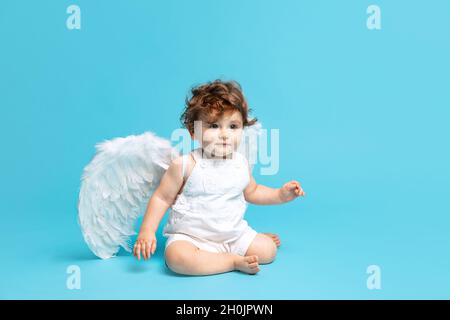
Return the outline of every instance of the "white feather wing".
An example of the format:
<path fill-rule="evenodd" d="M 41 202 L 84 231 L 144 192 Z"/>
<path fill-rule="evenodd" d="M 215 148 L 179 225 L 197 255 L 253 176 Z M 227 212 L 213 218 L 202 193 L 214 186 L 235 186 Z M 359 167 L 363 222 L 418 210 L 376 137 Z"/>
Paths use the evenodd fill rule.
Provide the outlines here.
<path fill-rule="evenodd" d="M 252 169 L 258 158 L 258 145 L 259 137 L 262 131 L 262 126 L 260 122 L 256 122 L 254 125 L 244 128 L 243 133 L 240 144 L 237 151 L 246 157 Z"/>
<path fill-rule="evenodd" d="M 131 251 L 130 237 L 135 234 L 135 223 L 138 217 L 142 214 L 151 195 L 170 164 L 171 160 L 178 156 L 178 153 L 168 140 L 161 138 L 150 132 L 139 135 L 133 135 L 123 138 L 117 138 L 100 143 L 96 145 L 96 154 L 90 163 L 84 168 L 78 203 L 78 220 L 85 240 L 89 247 L 98 257 L 105 259 L 115 256 L 121 245 L 126 251 Z"/>

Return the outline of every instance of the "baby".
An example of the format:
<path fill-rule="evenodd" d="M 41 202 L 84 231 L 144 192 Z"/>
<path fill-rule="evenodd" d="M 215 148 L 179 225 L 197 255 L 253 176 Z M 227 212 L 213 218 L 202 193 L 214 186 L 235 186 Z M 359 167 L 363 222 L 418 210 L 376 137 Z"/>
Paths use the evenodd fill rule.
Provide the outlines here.
<path fill-rule="evenodd" d="M 192 89 L 192 98 L 186 100 L 186 107 L 181 119 L 193 139 L 199 142 L 200 147 L 185 155 L 173 160 L 150 199 L 137 240 L 132 253 L 140 260 L 141 254 L 146 261 L 156 250 L 156 232 L 160 222 L 166 211 L 171 207 L 169 218 L 164 230 L 164 236 L 168 238 L 165 247 L 165 258 L 167 266 L 174 272 L 189 275 L 209 275 L 237 270 L 250 274 L 255 274 L 260 270 L 259 264 L 271 263 L 275 258 L 280 241 L 277 235 L 269 233 L 258 233 L 243 219 L 247 203 L 264 205 L 285 203 L 305 194 L 297 181 L 291 181 L 276 189 L 257 184 L 252 175 L 250 165 L 245 157 L 236 151 L 240 143 L 244 127 L 254 125 L 257 119 L 248 120 L 249 109 L 238 82 L 217 80 Z"/>

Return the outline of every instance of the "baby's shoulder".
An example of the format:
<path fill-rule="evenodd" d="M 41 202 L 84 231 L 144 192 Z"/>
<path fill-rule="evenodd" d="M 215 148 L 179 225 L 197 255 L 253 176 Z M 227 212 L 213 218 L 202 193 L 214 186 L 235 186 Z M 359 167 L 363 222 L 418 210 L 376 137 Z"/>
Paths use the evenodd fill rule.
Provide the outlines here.
<path fill-rule="evenodd" d="M 184 164 L 190 164 L 195 163 L 195 162 L 190 152 L 186 154 L 180 155 L 176 157 L 172 160 L 172 164 L 176 166 L 181 166 Z"/>
<path fill-rule="evenodd" d="M 188 154 L 181 155 L 173 159 L 170 166 L 182 177 L 186 178 L 190 173 L 195 164 L 195 161 L 189 152 Z"/>

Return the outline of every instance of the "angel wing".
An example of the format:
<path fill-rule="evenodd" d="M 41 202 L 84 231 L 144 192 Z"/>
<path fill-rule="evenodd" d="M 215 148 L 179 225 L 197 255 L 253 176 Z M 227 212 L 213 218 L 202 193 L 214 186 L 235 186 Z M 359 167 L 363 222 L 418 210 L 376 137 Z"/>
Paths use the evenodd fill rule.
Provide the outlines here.
<path fill-rule="evenodd" d="M 256 122 L 253 126 L 245 127 L 243 131 L 243 135 L 241 139 L 241 142 L 237 150 L 240 153 L 246 157 L 249 162 L 250 166 L 252 170 L 257 160 L 258 148 L 258 139 L 261 134 L 262 130 L 262 125 L 260 122 Z"/>
<path fill-rule="evenodd" d="M 96 145 L 96 154 L 89 164 L 84 168 L 78 202 L 78 219 L 85 241 L 96 256 L 105 259 L 115 256 L 121 245 L 126 251 L 131 251 L 130 237 L 135 234 L 135 222 L 145 209 L 146 204 L 150 196 L 158 185 L 164 173 L 167 169 L 172 159 L 180 154 L 172 147 L 170 141 L 159 137 L 150 131 L 140 135 L 133 135 L 123 138 L 117 138 L 105 141 Z"/>

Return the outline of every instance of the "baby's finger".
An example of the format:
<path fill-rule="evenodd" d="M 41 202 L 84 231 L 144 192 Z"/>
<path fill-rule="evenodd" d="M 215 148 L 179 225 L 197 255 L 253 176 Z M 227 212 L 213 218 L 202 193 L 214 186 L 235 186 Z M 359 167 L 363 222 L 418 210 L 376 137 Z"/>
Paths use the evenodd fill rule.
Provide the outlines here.
<path fill-rule="evenodd" d="M 151 248 L 152 256 L 155 252 L 156 248 L 156 241 L 154 240 L 152 244 Z"/>
<path fill-rule="evenodd" d="M 140 253 L 139 253 L 144 261 L 145 259 L 145 249 L 143 243 L 140 248 Z"/>
<path fill-rule="evenodd" d="M 134 246 L 133 253 L 136 258 L 137 256 L 138 246 L 138 242 L 136 242 Z"/>
<path fill-rule="evenodd" d="M 145 241 L 142 242 L 141 253 L 144 260 L 146 260 L 147 259 L 146 254 L 146 247 L 147 245 Z"/>
<path fill-rule="evenodd" d="M 136 247 L 137 255 L 138 260 L 140 260 L 141 256 L 141 245 L 139 242 Z"/>
<path fill-rule="evenodd" d="M 147 261 L 150 257 L 150 254 L 151 246 L 150 242 L 146 242 L 145 251 L 146 259 Z"/>
<path fill-rule="evenodd" d="M 142 257 L 145 261 L 147 259 L 146 256 L 146 244 L 144 241 L 141 247 L 141 251 Z"/>
<path fill-rule="evenodd" d="M 146 254 L 148 260 L 150 257 L 151 247 L 151 243 L 148 243 L 146 247 Z"/>
<path fill-rule="evenodd" d="M 146 259 L 146 243 L 144 240 L 141 245 L 141 251 L 142 257 L 145 261 Z"/>

